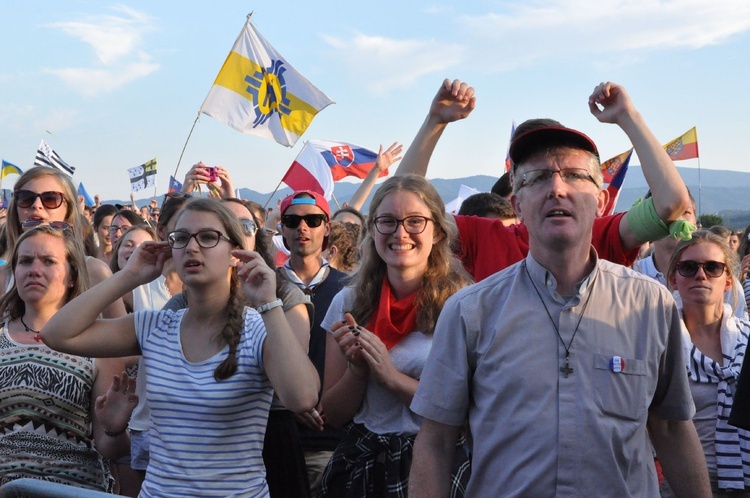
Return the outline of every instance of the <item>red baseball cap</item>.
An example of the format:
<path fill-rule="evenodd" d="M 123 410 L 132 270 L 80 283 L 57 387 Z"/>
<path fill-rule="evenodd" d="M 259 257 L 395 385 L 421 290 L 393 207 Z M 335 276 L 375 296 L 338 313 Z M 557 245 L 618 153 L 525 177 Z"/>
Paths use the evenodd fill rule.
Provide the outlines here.
<path fill-rule="evenodd" d="M 296 191 L 283 199 L 280 208 L 280 215 L 283 216 L 286 210 L 293 205 L 313 205 L 323 210 L 328 220 L 330 220 L 330 209 L 327 200 L 319 193 L 309 190 L 303 190 L 299 191 Z M 326 236 L 323 241 L 322 250 L 325 251 L 328 245 L 329 236 Z M 282 240 L 285 247 L 289 250 L 289 247 L 284 236 L 282 236 Z"/>
<path fill-rule="evenodd" d="M 579 131 L 559 125 L 560 126 L 541 126 L 530 129 L 514 136 L 509 149 L 509 155 L 513 163 L 514 171 L 518 164 L 522 162 L 540 150 L 558 146 L 568 146 L 577 149 L 581 149 L 592 153 L 599 157 L 598 149 L 591 138 Z"/>
<path fill-rule="evenodd" d="M 285 198 L 283 200 L 280 207 L 280 214 L 283 216 L 285 212 L 290 206 L 302 204 L 310 205 L 314 205 L 322 209 L 328 218 L 330 219 L 330 210 L 329 205 L 325 198 L 319 193 L 309 190 L 303 190 L 299 191 L 296 191 Z M 306 195 L 311 197 L 300 197 Z"/>

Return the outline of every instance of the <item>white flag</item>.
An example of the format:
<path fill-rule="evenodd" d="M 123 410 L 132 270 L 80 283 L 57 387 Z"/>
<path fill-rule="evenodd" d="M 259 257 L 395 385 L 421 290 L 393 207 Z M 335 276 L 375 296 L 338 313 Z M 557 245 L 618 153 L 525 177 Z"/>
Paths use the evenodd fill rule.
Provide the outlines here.
<path fill-rule="evenodd" d="M 333 102 L 292 67 L 256 30 L 248 19 L 218 75 L 201 108 L 201 112 L 243 133 L 259 135 L 289 147 L 293 146 L 309 125 L 316 114 Z"/>
<path fill-rule="evenodd" d="M 131 185 L 131 191 L 135 192 L 150 187 L 156 187 L 156 179 L 157 159 L 155 158 L 139 166 L 128 169 Z"/>

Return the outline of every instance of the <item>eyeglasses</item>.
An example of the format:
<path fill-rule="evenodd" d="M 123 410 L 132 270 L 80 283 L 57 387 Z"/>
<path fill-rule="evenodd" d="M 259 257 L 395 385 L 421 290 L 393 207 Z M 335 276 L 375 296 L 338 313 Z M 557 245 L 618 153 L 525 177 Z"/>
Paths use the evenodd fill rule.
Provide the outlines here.
<path fill-rule="evenodd" d="M 701 262 L 690 260 L 684 260 L 686 261 L 681 261 L 676 264 L 676 269 L 681 276 L 688 278 L 694 277 L 697 273 L 699 268 L 702 268 L 706 276 L 712 278 L 718 278 L 722 276 L 726 269 L 726 264 L 718 261 L 711 261 Z"/>
<path fill-rule="evenodd" d="M 233 242 L 229 238 L 217 230 L 205 229 L 192 234 L 183 230 L 174 231 L 168 234 L 168 244 L 174 249 L 180 249 L 187 246 L 191 238 L 195 238 L 195 239 L 199 246 L 206 249 L 216 247 L 221 240 L 223 239 L 229 242 Z"/>
<path fill-rule="evenodd" d="M 254 236 L 257 230 L 257 226 L 254 220 L 248 218 L 239 218 L 240 223 L 242 226 L 244 235 L 249 237 Z"/>
<path fill-rule="evenodd" d="M 27 229 L 34 228 L 40 226 L 48 226 L 55 229 L 62 230 L 66 230 L 72 227 L 69 223 L 61 221 L 56 221 L 48 222 L 44 220 L 38 219 L 31 219 L 33 220 L 28 220 L 22 223 L 21 226 L 23 229 Z"/>
<path fill-rule="evenodd" d="M 132 226 L 122 226 L 111 225 L 109 226 L 103 227 L 108 231 L 110 235 L 113 235 L 120 231 L 123 235 L 132 228 Z"/>
<path fill-rule="evenodd" d="M 63 193 L 54 191 L 46 191 L 41 193 L 37 193 L 29 190 L 19 190 L 14 192 L 17 206 L 23 208 L 29 208 L 34 204 L 37 198 L 40 198 L 43 206 L 48 209 L 56 209 L 60 207 L 65 200 Z"/>
<path fill-rule="evenodd" d="M 378 232 L 384 235 L 389 235 L 395 233 L 398 229 L 399 224 L 403 226 L 407 233 L 414 234 L 419 234 L 424 232 L 428 221 L 435 221 L 430 218 L 422 216 L 414 216 L 409 216 L 403 219 L 398 219 L 391 216 L 382 216 L 374 219 L 374 225 Z"/>
<path fill-rule="evenodd" d="M 324 214 L 309 214 L 304 216 L 296 215 L 285 215 L 281 217 L 281 223 L 286 227 L 292 229 L 296 229 L 300 224 L 303 219 L 307 226 L 311 228 L 319 227 L 323 222 L 327 220 L 327 216 Z"/>
<path fill-rule="evenodd" d="M 560 175 L 561 180 L 567 184 L 572 185 L 577 185 L 585 181 L 590 181 L 599 187 L 599 186 L 588 170 L 581 168 L 563 168 L 558 170 L 544 169 L 533 170 L 525 172 L 521 177 L 521 183 L 519 189 L 526 187 L 534 188 L 541 187 L 550 183 L 555 173 Z"/>

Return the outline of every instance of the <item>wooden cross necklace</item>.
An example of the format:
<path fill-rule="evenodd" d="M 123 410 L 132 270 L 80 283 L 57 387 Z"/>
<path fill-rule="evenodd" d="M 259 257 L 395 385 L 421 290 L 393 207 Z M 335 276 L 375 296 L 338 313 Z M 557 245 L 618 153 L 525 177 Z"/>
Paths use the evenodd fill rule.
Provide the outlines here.
<path fill-rule="evenodd" d="M 559 331 L 558 327 L 555 323 L 547 306 L 528 269 L 524 259 L 523 266 L 527 275 L 533 286 L 542 304 L 557 335 L 566 352 L 565 365 L 559 369 L 565 376 L 566 379 L 574 370 L 570 365 L 570 351 L 573 342 L 578 331 L 584 314 L 588 305 L 590 299 L 593 292 L 590 292 L 582 309 L 577 325 L 573 332 L 570 342 L 566 345 Z"/>

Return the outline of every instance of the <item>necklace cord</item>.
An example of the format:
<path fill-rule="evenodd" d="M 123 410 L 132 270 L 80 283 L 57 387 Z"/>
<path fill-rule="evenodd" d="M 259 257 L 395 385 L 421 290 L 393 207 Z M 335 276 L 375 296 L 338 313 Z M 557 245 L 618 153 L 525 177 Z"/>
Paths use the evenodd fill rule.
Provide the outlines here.
<path fill-rule="evenodd" d="M 546 304 L 529 271 L 525 259 L 523 265 L 524 269 L 542 304 L 558 337 L 566 352 L 566 358 L 570 357 L 570 349 L 577 333 L 593 292 L 589 292 L 589 293 L 582 309 L 578 322 L 568 345 L 566 345 L 552 316 Z"/>

